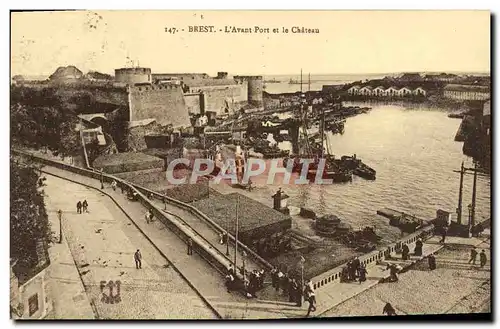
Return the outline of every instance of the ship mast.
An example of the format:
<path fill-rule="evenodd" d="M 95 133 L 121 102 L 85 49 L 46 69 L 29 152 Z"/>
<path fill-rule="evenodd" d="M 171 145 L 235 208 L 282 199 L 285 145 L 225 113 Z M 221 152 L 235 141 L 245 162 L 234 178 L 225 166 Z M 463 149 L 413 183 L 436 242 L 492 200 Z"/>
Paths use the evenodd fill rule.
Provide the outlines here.
<path fill-rule="evenodd" d="M 310 74 L 309 72 L 308 88 L 309 93 L 310 91 L 311 83 Z"/>
<path fill-rule="evenodd" d="M 301 68 L 300 81 L 300 89 L 301 95 L 303 91 L 302 88 L 302 70 Z"/>

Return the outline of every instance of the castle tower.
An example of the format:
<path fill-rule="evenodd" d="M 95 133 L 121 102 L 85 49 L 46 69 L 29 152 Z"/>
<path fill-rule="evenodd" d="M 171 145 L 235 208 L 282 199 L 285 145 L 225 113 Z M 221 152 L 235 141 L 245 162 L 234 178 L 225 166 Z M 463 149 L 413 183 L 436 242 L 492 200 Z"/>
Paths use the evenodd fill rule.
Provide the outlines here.
<path fill-rule="evenodd" d="M 259 107 L 263 106 L 263 76 L 235 76 L 234 79 L 242 81 L 246 81 L 248 86 L 248 102 L 252 105 Z"/>
<path fill-rule="evenodd" d="M 115 69 L 115 81 L 117 82 L 124 83 L 132 85 L 140 83 L 152 83 L 152 77 L 151 68 L 132 67 L 134 68 L 125 68 Z"/>

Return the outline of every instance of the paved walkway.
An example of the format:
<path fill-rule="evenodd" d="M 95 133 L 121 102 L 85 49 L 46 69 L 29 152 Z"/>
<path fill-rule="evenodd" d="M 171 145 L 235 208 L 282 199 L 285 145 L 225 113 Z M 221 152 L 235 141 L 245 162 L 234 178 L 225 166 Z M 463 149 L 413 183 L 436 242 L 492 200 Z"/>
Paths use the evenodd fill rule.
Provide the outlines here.
<path fill-rule="evenodd" d="M 57 242 L 51 245 L 48 251 L 51 263 L 49 270 L 49 282 L 50 292 L 53 302 L 53 312 L 49 318 L 60 319 L 94 319 L 95 315 L 92 308 L 76 266 L 72 257 L 71 252 L 66 240 L 64 237 L 61 244 L 59 244 L 59 221 L 57 214 L 57 209 L 53 202 L 53 199 L 46 194 L 45 201 L 48 212 L 48 217 Z"/>
<path fill-rule="evenodd" d="M 399 315 L 410 314 L 432 314 L 480 312 L 489 301 L 490 291 L 483 289 L 490 277 L 490 269 L 489 260 L 485 267 L 473 266 L 468 264 L 471 245 L 478 246 L 478 250 L 485 249 L 489 258 L 489 243 L 484 242 L 480 239 L 475 238 L 469 239 L 449 237 L 446 246 L 438 244 L 439 237 L 433 237 L 427 242 L 443 247 L 435 254 L 437 265 L 437 270 L 430 271 L 426 260 L 419 262 L 400 275 L 398 282 L 379 284 L 337 305 L 328 311 L 323 313 L 320 317 L 357 316 L 382 316 L 382 309 L 389 301 Z"/>
<path fill-rule="evenodd" d="M 253 319 L 296 317 L 303 317 L 307 309 L 307 302 L 300 309 L 287 301 L 287 297 L 276 293 L 269 285 L 259 294 L 259 298 L 249 300 L 238 294 L 225 292 L 223 279 L 216 271 L 197 255 L 186 256 L 186 245 L 160 222 L 156 221 L 148 225 L 143 218 L 145 209 L 139 203 L 129 201 L 119 191 L 113 192 L 108 186 L 104 191 L 109 194 L 131 218 L 140 230 L 144 232 L 157 248 L 162 251 L 177 268 L 182 272 L 185 277 L 219 314 L 222 318 Z M 368 280 L 362 284 L 356 283 L 341 283 L 325 285 L 317 290 L 317 298 L 318 302 L 316 316 L 322 314 L 378 284 L 381 279 L 388 277 L 389 273 L 385 269 L 386 265 L 373 265 L 368 268 Z M 47 166 L 45 169 L 55 174 L 98 188 L 100 184 L 96 180 Z M 424 256 L 440 249 L 442 245 L 434 243 L 431 238 L 424 246 Z M 396 260 L 391 262 L 398 262 L 406 266 L 416 262 L 419 258 L 413 256 L 411 261 Z M 411 251 L 414 246 L 410 245 Z M 411 295 L 411 291 L 406 292 Z"/>
<path fill-rule="evenodd" d="M 171 266 L 168 262 L 129 220 L 126 216 L 109 198 L 98 191 L 48 175 L 46 190 L 49 211 L 54 212 L 58 209 L 63 209 L 63 235 L 67 240 L 85 286 L 88 298 L 94 302 L 99 319 L 212 319 L 217 318 L 211 309 Z M 120 302 L 111 304 L 102 300 L 103 292 L 101 284 L 106 284 L 110 281 L 120 281 Z M 89 213 L 76 214 L 76 201 L 85 199 L 89 202 Z M 136 269 L 133 254 L 139 248 L 143 256 L 142 269 Z M 64 315 L 72 313 L 76 305 L 72 305 Z M 105 288 L 104 292 L 109 295 L 109 288 Z"/>

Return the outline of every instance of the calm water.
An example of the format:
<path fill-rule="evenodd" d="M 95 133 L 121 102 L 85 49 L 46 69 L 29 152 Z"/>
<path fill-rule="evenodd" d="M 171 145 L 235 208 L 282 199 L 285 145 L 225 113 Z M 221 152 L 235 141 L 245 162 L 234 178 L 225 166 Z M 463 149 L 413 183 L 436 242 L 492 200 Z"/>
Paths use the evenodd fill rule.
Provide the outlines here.
<path fill-rule="evenodd" d="M 377 179 L 371 182 L 354 176 L 353 183 L 328 185 L 281 186 L 290 197 L 289 205 L 314 209 L 319 215 L 331 213 L 335 214 L 354 226 L 375 225 L 379 233 L 388 241 L 399 237 L 399 230 L 388 225 L 388 220 L 375 214 L 378 209 L 389 207 L 409 213 L 425 219 L 433 219 L 437 208 L 454 212 L 457 206 L 459 177 L 453 170 L 459 170 L 461 162 L 465 161 L 466 166 L 472 166 L 471 159 L 462 154 L 462 143 L 454 142 L 454 136 L 460 124 L 460 120 L 448 118 L 445 111 L 389 105 L 369 105 L 374 109 L 369 113 L 347 119 L 344 135 L 329 135 L 328 140 L 331 152 L 338 156 L 355 154 L 377 171 Z M 490 178 L 478 176 L 476 218 L 490 218 Z M 275 192 L 277 186 L 259 185 L 251 196 L 269 205 L 269 195 Z M 467 218 L 467 205 L 471 202 L 472 188 L 472 176 L 465 176 L 464 185 L 463 217 Z"/>

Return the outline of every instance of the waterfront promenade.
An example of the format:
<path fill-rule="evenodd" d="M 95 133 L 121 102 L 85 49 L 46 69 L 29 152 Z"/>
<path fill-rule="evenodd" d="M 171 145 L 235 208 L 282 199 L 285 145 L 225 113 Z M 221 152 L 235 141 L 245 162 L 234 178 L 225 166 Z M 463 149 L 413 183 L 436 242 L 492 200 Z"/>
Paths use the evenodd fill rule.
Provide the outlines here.
<path fill-rule="evenodd" d="M 266 288 L 260 292 L 258 299 L 248 299 L 237 293 L 226 293 L 223 277 L 195 253 L 192 257 L 187 255 L 185 243 L 158 221 L 151 224 L 146 223 L 143 216 L 145 209 L 140 203 L 130 201 L 118 190 L 114 191 L 107 185 L 103 193 L 95 190 L 100 188 L 100 181 L 51 167 L 45 167 L 44 171 L 67 178 L 94 188 L 85 190 L 100 194 L 100 200 L 95 199 L 90 203 L 91 212 L 99 211 L 93 205 L 96 201 L 98 205 L 107 193 L 127 216 L 121 216 L 123 221 L 128 216 L 128 224 L 122 223 L 121 227 L 133 225 L 147 237 L 148 243 L 144 242 L 143 249 L 148 244 L 152 245 L 169 259 L 170 263 L 177 269 L 204 300 L 221 318 L 244 318 L 248 319 L 269 318 L 303 317 L 307 309 L 307 302 L 300 308 L 287 301 L 287 297 L 275 292 L 269 285 L 269 277 L 266 281 Z M 385 265 L 373 265 L 368 268 L 368 280 L 362 284 L 356 283 L 341 283 L 326 285 L 317 290 L 318 309 L 315 315 L 320 315 L 360 294 L 374 286 L 384 286 L 389 284 L 379 284 L 380 280 L 387 277 L 389 273 L 385 269 Z M 431 241 L 424 244 L 424 255 L 439 250 L 442 246 Z M 72 212 L 76 202 L 70 193 L 59 194 L 61 199 L 70 198 L 68 205 Z M 55 184 L 57 191 L 64 191 L 59 181 Z M 111 216 L 109 210 L 103 209 L 103 217 Z M 126 261 L 131 263 L 133 258 L 131 253 Z M 48 185 L 54 179 L 49 175 Z M 409 266 L 409 261 L 404 262 L 395 260 Z M 163 313 L 163 318 L 173 318 Z M 50 198 L 50 187 L 46 191 Z M 74 213 L 75 216 L 87 216 Z M 111 207 L 111 202 L 105 208 Z M 98 235 L 94 230 L 92 235 Z M 133 267 L 133 263 L 126 266 Z M 412 262 L 418 259 L 413 257 Z"/>

